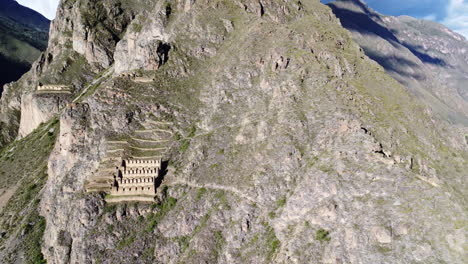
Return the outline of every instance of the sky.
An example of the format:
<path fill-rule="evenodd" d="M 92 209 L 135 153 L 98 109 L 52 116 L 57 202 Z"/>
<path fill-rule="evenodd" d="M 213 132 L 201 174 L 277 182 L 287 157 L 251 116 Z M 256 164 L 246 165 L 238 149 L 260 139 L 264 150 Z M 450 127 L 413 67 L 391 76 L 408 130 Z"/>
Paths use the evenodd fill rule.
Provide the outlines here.
<path fill-rule="evenodd" d="M 364 0 L 370 7 L 383 14 L 396 16 L 401 15 L 406 15 L 435 21 L 443 24 L 455 31 L 463 35 L 468 39 L 468 0 Z M 55 16 L 55 11 L 58 4 L 59 0 L 16 0 L 21 4 L 29 7 L 39 12 L 48 18 L 52 20 Z M 330 0 L 322 0 L 322 2 L 330 2 Z"/>
<path fill-rule="evenodd" d="M 26 6 L 40 13 L 49 19 L 51 20 L 56 17 L 55 16 L 56 9 L 60 0 L 16 0 L 20 5 Z"/>
<path fill-rule="evenodd" d="M 422 19 L 431 20 L 443 24 L 449 28 L 463 35 L 468 39 L 468 0 L 364 0 L 370 7 L 382 14 L 395 16 L 406 15 Z M 332 0 L 321 0 L 326 3 Z"/>

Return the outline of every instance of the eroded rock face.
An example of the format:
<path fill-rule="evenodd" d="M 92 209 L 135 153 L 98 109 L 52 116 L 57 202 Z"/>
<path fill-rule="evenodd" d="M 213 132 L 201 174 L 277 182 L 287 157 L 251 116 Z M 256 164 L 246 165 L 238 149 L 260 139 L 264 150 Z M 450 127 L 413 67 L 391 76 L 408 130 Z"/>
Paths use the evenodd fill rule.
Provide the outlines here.
<path fill-rule="evenodd" d="M 0 99 L 0 122 L 1 126 L 0 133 L 0 145 L 2 146 L 14 140 L 18 134 L 18 130 L 20 119 L 21 99 L 11 90 L 14 89 L 12 84 L 8 84 L 4 86 L 3 96 Z"/>
<path fill-rule="evenodd" d="M 148 1 L 149 7 L 139 10 L 115 48 L 115 73 L 137 70 L 154 82 L 139 83 L 111 72 L 97 86 L 60 112 L 60 133 L 48 163 L 48 179 L 39 208 L 47 223 L 42 251 L 48 263 L 380 263 L 442 262 L 462 263 L 464 235 L 460 226 L 466 218 L 463 194 L 467 152 L 466 145 L 459 144 L 460 135 L 448 130 L 395 80 L 385 74 L 384 70 L 364 54 L 327 7 L 316 1 L 208 1 Z M 110 147 L 107 139 L 136 140 L 130 137 L 149 122 L 168 124 L 169 137 L 163 159 L 169 163 L 155 204 L 133 204 L 105 205 L 103 195 L 84 193 L 85 182 L 95 173 Z M 76 44 L 84 52 L 87 44 Z"/>
<path fill-rule="evenodd" d="M 67 95 L 54 94 L 48 95 L 40 95 L 34 93 L 30 94 L 27 94 L 22 97 L 21 106 L 21 120 L 19 128 L 19 137 L 23 137 L 27 135 L 40 125 L 41 123 L 45 123 L 49 120 L 64 107 L 64 104 L 69 100 Z"/>
<path fill-rule="evenodd" d="M 108 68 L 113 62 L 113 55 L 116 44 L 126 29 L 127 25 L 132 19 L 134 15 L 133 10 L 123 1 L 84 1 L 63 1 L 59 7 L 57 13 L 58 19 L 54 20 L 51 27 L 51 39 L 55 39 L 57 43 L 54 47 L 49 49 L 49 53 L 55 56 L 63 50 L 62 46 L 71 45 L 73 50 L 84 56 L 89 63 L 94 65 L 99 68 L 104 69 Z M 137 6 L 138 2 L 133 4 Z"/>
<path fill-rule="evenodd" d="M 82 189 L 85 179 L 81 174 L 85 171 L 92 171 L 97 168 L 98 163 L 96 159 L 99 154 L 96 144 L 91 144 L 92 148 L 84 147 L 91 142 L 87 135 L 86 124 L 89 117 L 89 107 L 85 104 L 74 104 L 67 107 L 60 118 L 60 134 L 50 158 L 48 166 L 48 182 L 44 192 L 41 209 L 42 214 L 50 217 L 51 222 L 44 236 L 45 244 L 54 246 L 48 247 L 43 253 L 47 260 L 52 263 L 67 263 L 72 262 L 85 263 L 89 262 L 85 254 L 77 254 L 86 250 L 83 243 L 86 228 L 96 222 L 99 211 L 99 207 L 103 207 L 103 200 L 94 198 L 83 200 L 75 196 Z M 83 155 L 85 148 L 93 155 Z M 73 206 L 69 206 L 72 200 Z M 72 250 L 72 247 L 79 250 Z M 57 186 L 61 186 L 58 191 Z"/>
<path fill-rule="evenodd" d="M 121 73 L 127 71 L 138 69 L 148 70 L 152 71 L 156 70 L 167 61 L 169 52 L 171 47 L 169 43 L 170 39 L 170 33 L 166 32 L 165 24 L 166 25 L 171 14 L 169 9 L 161 3 L 157 4 L 151 14 L 156 14 L 155 19 L 149 19 L 143 14 L 139 15 L 132 23 L 129 27 L 129 30 L 121 42 L 119 42 L 116 48 L 115 57 L 116 62 L 115 67 L 115 73 Z"/>

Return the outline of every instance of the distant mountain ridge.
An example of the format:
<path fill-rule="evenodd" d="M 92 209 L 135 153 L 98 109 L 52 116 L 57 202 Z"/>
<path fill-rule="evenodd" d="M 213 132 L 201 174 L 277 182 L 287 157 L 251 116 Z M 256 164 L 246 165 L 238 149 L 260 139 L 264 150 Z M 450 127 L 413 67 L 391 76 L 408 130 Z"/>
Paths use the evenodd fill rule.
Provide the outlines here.
<path fill-rule="evenodd" d="M 3 0 L 0 3 L 0 67 L 2 74 L 0 77 L 0 95 L 3 89 L 3 85 L 10 82 L 18 80 L 24 73 L 28 71 L 31 65 L 47 47 L 48 37 L 48 32 L 50 21 L 39 13 L 26 7 L 22 6 L 15 1 L 11 0 Z"/>
<path fill-rule="evenodd" d="M 368 7 L 365 3 L 359 0 L 337 0 L 328 4 L 340 20 L 342 25 L 351 32 L 355 40 L 370 58 L 377 62 L 394 78 L 404 85 L 414 94 L 425 101 L 435 114 L 455 125 L 468 127 L 468 41 L 462 36 L 435 22 L 417 19 L 407 16 L 394 17 L 382 15 Z"/>
<path fill-rule="evenodd" d="M 13 0 L 3 0 L 0 3 L 0 17 L 8 18 L 18 23 L 34 29 L 38 31 L 48 32 L 49 28 L 50 21 L 41 14 L 33 10 L 23 6 L 19 4 Z"/>

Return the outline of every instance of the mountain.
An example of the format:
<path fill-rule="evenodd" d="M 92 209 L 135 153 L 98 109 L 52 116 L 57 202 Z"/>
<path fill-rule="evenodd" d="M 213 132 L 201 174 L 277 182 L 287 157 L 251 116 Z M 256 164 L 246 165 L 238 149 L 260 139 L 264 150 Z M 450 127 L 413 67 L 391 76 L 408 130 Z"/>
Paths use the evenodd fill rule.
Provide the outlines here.
<path fill-rule="evenodd" d="M 2 92 L 4 84 L 17 80 L 30 69 L 31 65 L 39 56 L 42 51 L 44 51 L 47 45 L 49 24 L 51 22 L 38 13 L 28 8 L 22 6 L 13 0 L 3 0 L 0 4 L 0 68 L 2 72 L 0 79 L 0 96 Z"/>
<path fill-rule="evenodd" d="M 367 56 L 379 63 L 387 73 L 404 85 L 415 95 L 427 104 L 435 114 L 457 126 L 468 127 L 468 42 L 463 36 L 451 31 L 444 26 L 431 21 L 421 20 L 406 16 L 395 17 L 382 15 L 373 10 L 360 0 L 338 0 L 329 4 L 335 15 L 339 18 L 342 25 L 352 33 L 354 39 L 363 49 Z"/>
<path fill-rule="evenodd" d="M 48 48 L 19 81 L 7 85 L 0 102 L 0 256 L 2 263 L 395 263 L 465 263 L 466 185 L 468 146 L 462 132 L 428 107 L 424 98 L 416 96 L 364 52 L 328 7 L 319 1 L 273 0 L 192 1 L 182 0 L 62 0 L 51 28 Z"/>
<path fill-rule="evenodd" d="M 16 22 L 34 30 L 42 32 L 48 32 L 49 28 L 50 21 L 39 13 L 33 10 L 23 6 L 19 4 L 14 0 L 3 0 L 0 4 L 0 15 L 2 18 L 6 18 Z"/>

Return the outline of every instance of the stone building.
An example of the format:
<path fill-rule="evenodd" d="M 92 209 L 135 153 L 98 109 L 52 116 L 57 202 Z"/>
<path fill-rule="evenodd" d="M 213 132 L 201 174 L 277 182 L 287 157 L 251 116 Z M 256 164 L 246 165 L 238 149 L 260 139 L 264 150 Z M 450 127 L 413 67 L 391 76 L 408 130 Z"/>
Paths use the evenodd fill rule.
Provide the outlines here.
<path fill-rule="evenodd" d="M 71 93 L 72 91 L 72 87 L 68 85 L 47 85 L 39 84 L 37 88 L 37 91 L 40 92 L 52 92 L 67 93 Z"/>
<path fill-rule="evenodd" d="M 144 77 L 136 77 L 132 79 L 135 80 L 133 81 L 140 83 L 151 83 L 155 81 L 155 79 L 154 78 Z"/>
<path fill-rule="evenodd" d="M 130 71 L 124 72 L 119 74 L 118 77 L 123 78 L 129 79 L 135 82 L 142 83 L 150 83 L 156 81 L 154 80 L 156 79 L 145 76 L 143 76 L 143 73 L 139 72 L 137 71 L 139 70 L 133 70 L 135 71 Z"/>
<path fill-rule="evenodd" d="M 161 164 L 161 160 L 150 160 L 128 159 L 122 161 L 122 165 L 116 168 L 116 171 L 110 193 L 112 197 L 125 196 L 155 196 L 156 192 L 156 182 L 160 174 Z"/>
<path fill-rule="evenodd" d="M 134 134 L 106 140 L 106 152 L 97 169 L 85 183 L 85 188 L 86 192 L 93 192 L 106 193 L 105 200 L 110 203 L 131 202 L 154 202 L 156 197 L 157 189 L 162 183 L 165 171 L 162 165 L 162 161 L 173 133 L 170 129 L 172 123 L 148 120 L 141 129 L 136 130 Z"/>

